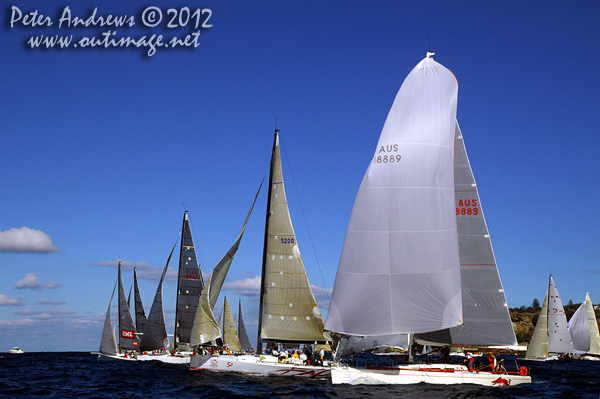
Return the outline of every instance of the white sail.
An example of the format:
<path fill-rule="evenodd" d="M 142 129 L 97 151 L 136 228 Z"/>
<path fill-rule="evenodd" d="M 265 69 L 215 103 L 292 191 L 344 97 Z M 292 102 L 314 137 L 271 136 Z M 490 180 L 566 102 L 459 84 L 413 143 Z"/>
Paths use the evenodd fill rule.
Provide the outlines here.
<path fill-rule="evenodd" d="M 530 341 L 526 355 L 526 359 L 543 359 L 548 357 L 548 294 L 547 292 L 539 315 L 538 320 L 535 326 L 534 332 Z"/>
<path fill-rule="evenodd" d="M 592 303 L 588 293 L 586 295 L 586 300 L 583 302 L 569 321 L 569 328 L 571 332 L 572 340 L 575 353 L 580 354 L 587 354 L 600 355 L 600 338 L 597 321 L 595 315 Z"/>
<path fill-rule="evenodd" d="M 224 303 L 224 314 L 223 337 L 223 344 L 234 352 L 241 352 L 241 346 L 238 335 L 234 319 L 229 305 L 225 296 Z"/>
<path fill-rule="evenodd" d="M 550 279 L 548 293 L 548 318 L 547 322 L 548 334 L 548 353 L 567 354 L 575 353 L 571 339 L 571 335 L 568 326 L 564 308 L 553 278 L 550 275 Z"/>
<path fill-rule="evenodd" d="M 324 331 L 324 325 L 305 270 L 289 213 L 282 173 L 278 131 L 276 131 L 274 141 L 271 163 L 265 232 L 265 242 L 263 254 L 263 265 L 261 277 L 261 293 L 260 300 L 258 350 L 260 351 L 262 341 L 289 342 L 300 342 L 329 341 L 331 337 Z"/>
<path fill-rule="evenodd" d="M 455 204 L 453 156 L 458 84 L 453 73 L 429 57 L 425 58 L 408 75 L 398 93 L 386 120 L 373 158 L 364 177 L 354 204 L 337 273 L 326 325 L 330 330 L 349 335 L 382 335 L 406 333 L 422 333 L 453 327 L 462 324 L 462 308 L 459 253 Z"/>

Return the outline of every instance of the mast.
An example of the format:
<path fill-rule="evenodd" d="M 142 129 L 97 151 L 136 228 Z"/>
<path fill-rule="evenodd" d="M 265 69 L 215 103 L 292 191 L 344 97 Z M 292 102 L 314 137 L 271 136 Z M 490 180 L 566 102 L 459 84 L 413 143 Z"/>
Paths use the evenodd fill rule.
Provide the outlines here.
<path fill-rule="evenodd" d="M 270 214 L 273 173 L 273 162 L 277 146 L 279 129 L 275 129 L 274 140 L 270 165 L 268 192 L 268 194 L 265 223 L 264 245 L 263 250 L 263 254 L 261 278 L 261 288 L 260 295 L 259 312 L 257 344 L 257 353 L 262 352 L 262 344 L 261 335 L 263 311 L 263 299 L 265 291 L 266 267 L 267 248 L 269 231 L 269 222 Z"/>

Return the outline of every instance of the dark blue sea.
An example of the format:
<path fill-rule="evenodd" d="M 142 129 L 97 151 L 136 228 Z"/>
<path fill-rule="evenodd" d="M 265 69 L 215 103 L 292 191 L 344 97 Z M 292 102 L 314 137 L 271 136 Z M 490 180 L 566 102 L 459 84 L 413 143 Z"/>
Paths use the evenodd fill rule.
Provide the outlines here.
<path fill-rule="evenodd" d="M 334 386 L 327 380 L 313 381 L 288 377 L 256 377 L 207 371 L 191 371 L 181 366 L 150 362 L 99 361 L 89 353 L 73 352 L 43 352 L 17 355 L 0 354 L 0 398 L 194 398 L 262 398 L 494 398 L 600 398 L 600 362 L 580 361 L 528 362 L 523 364 L 531 368 L 533 384 L 511 387 L 491 388 L 468 385 L 447 386 L 422 384 L 399 386 Z M 371 364 L 379 360 L 375 356 L 369 355 Z"/>

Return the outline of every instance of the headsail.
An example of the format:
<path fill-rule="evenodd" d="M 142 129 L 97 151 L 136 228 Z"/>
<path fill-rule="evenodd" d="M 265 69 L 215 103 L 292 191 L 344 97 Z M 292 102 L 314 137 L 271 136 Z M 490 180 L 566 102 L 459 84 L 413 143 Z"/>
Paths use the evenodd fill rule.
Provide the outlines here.
<path fill-rule="evenodd" d="M 136 332 L 139 334 L 143 334 L 147 321 L 140 294 L 137 280 L 137 276 L 135 266 L 134 269 L 134 302 L 135 300 L 134 306 L 135 312 Z"/>
<path fill-rule="evenodd" d="M 141 349 L 145 351 L 152 351 L 158 349 L 164 348 L 168 346 L 166 326 L 165 324 L 162 298 L 163 282 L 167 272 L 170 261 L 178 240 L 177 240 L 169 256 L 159 282 L 144 333 L 141 340 Z"/>
<path fill-rule="evenodd" d="M 261 287 L 257 350 L 261 350 L 263 341 L 290 342 L 322 342 L 330 340 L 329 335 L 323 331 L 324 325 L 305 270 L 294 231 L 287 203 L 281 165 L 278 130 L 276 130 L 274 140 L 270 170 L 268 200 L 267 204 Z"/>
<path fill-rule="evenodd" d="M 119 348 L 129 350 L 137 349 L 139 346 L 139 338 L 135 336 L 135 328 L 126 298 L 123 286 L 121 274 L 121 262 L 119 262 L 118 271 L 118 285 L 119 307 Z"/>
<path fill-rule="evenodd" d="M 238 326 L 238 335 L 240 342 L 241 348 L 244 349 L 252 349 L 252 345 L 249 338 L 243 321 L 242 314 L 241 300 L 239 300 Z"/>
<path fill-rule="evenodd" d="M 117 284 L 116 282 L 113 290 L 106 314 L 105 320 L 99 351 L 100 353 L 112 355 L 116 354 L 118 351 L 112 329 L 111 316 L 111 309 L 112 301 Z"/>
<path fill-rule="evenodd" d="M 453 73 L 431 58 L 425 58 L 408 75 L 398 93 L 386 120 L 373 158 L 363 179 L 354 204 L 337 273 L 326 325 L 330 330 L 349 335 L 369 336 L 408 333 L 420 333 L 444 329 L 462 324 L 462 309 L 459 253 L 455 207 L 453 164 L 454 142 L 458 84 Z"/>
<path fill-rule="evenodd" d="M 542 359 L 548 357 L 548 293 L 547 293 L 543 302 L 543 305 L 539 315 L 538 320 L 535 326 L 534 332 L 530 341 L 526 355 L 526 359 Z"/>
<path fill-rule="evenodd" d="M 224 303 L 224 314 L 223 337 L 223 342 L 225 346 L 226 346 L 234 352 L 241 352 L 241 347 L 239 339 L 237 332 L 235 323 L 230 307 L 225 296 Z"/>
<path fill-rule="evenodd" d="M 184 214 L 180 252 L 180 261 L 179 265 L 176 316 L 174 340 L 173 348 L 180 346 L 184 348 L 190 343 L 190 338 L 193 322 L 198 306 L 200 294 L 204 285 L 200 267 L 197 260 L 191 231 L 187 211 Z"/>
<path fill-rule="evenodd" d="M 454 177 L 456 213 L 460 264 L 464 324 L 450 329 L 424 334 L 419 334 L 414 338 L 420 342 L 428 342 L 436 344 L 475 346 L 516 345 L 517 342 L 513 328 L 489 233 L 481 205 L 478 189 L 468 157 L 462 133 L 456 121 L 455 126 L 455 144 Z"/>
<path fill-rule="evenodd" d="M 214 317 L 213 311 L 229 269 L 235 255 L 238 249 L 250 216 L 263 183 L 261 182 L 250 209 L 248 212 L 242 228 L 238 237 L 232 246 L 215 267 L 212 272 L 203 290 L 202 290 L 198 308 L 195 315 L 191 332 L 190 343 L 193 346 L 201 345 L 209 342 L 221 336 L 222 332 Z"/>

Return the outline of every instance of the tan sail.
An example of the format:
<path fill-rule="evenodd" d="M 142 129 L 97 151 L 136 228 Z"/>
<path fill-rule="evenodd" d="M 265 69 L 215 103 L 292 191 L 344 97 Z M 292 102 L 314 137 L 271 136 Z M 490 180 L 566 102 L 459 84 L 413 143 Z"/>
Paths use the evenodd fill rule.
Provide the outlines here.
<path fill-rule="evenodd" d="M 224 313 L 223 336 L 223 344 L 234 352 L 241 352 L 241 346 L 237 332 L 235 322 L 229 305 L 225 296 L 224 303 Z"/>
<path fill-rule="evenodd" d="M 259 341 L 292 342 L 330 341 L 329 335 L 323 332 L 324 324 L 306 273 L 293 227 L 288 207 L 282 173 L 278 132 L 276 130 L 272 155 L 266 220 L 261 292 L 261 311 L 259 315 Z"/>
<path fill-rule="evenodd" d="M 526 359 L 543 359 L 548 357 L 548 310 L 547 312 L 548 304 L 548 294 L 547 292 L 539 315 L 526 355 Z"/>
<path fill-rule="evenodd" d="M 191 331 L 190 342 L 191 346 L 195 346 L 204 344 L 210 342 L 215 339 L 221 337 L 221 330 L 217 322 L 214 317 L 210 303 L 210 294 L 213 274 L 211 274 L 201 294 L 199 304 L 196 313 Z"/>
<path fill-rule="evenodd" d="M 590 349 L 588 354 L 596 355 L 600 355 L 600 335 L 598 326 L 597 321 L 594 310 L 589 294 L 586 294 L 586 312 L 590 328 L 590 334 L 591 338 L 590 343 Z"/>

